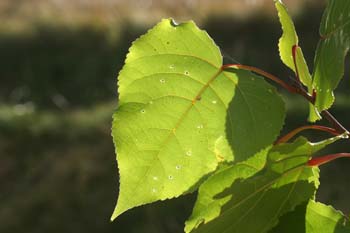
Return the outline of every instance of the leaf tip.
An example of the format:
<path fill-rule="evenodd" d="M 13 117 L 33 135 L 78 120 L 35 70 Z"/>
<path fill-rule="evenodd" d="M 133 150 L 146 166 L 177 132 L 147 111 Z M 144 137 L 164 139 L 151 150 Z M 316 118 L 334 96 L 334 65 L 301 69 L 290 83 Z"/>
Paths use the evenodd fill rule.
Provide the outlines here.
<path fill-rule="evenodd" d="M 115 208 L 111 217 L 110 218 L 111 223 L 113 221 L 123 213 L 128 210 L 126 209 L 128 208 L 121 208 L 119 204 L 117 203 L 116 207 Z"/>

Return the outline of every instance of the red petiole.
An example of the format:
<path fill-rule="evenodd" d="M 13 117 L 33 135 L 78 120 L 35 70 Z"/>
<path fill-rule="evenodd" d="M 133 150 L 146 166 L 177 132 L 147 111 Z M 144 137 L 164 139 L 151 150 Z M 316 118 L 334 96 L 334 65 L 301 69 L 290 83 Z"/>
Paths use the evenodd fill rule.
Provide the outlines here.
<path fill-rule="evenodd" d="M 265 71 L 255 67 L 245 65 L 237 64 L 227 64 L 222 66 L 221 69 L 224 70 L 228 68 L 234 68 L 246 70 L 256 73 L 271 80 L 275 82 L 285 89 L 291 93 L 296 93 L 302 96 L 311 103 L 314 104 L 315 102 L 317 92 L 313 90 L 311 95 L 304 89 L 299 76 L 297 67 L 296 62 L 296 50 L 298 46 L 296 44 L 292 49 L 293 60 L 294 62 L 296 73 L 295 72 L 296 77 L 297 85 L 291 85 L 287 83 L 275 76 Z M 329 121 L 333 128 L 317 125 L 302 126 L 290 132 L 276 141 L 275 144 L 286 142 L 300 132 L 304 130 L 311 129 L 319 130 L 327 132 L 334 135 L 339 135 L 344 133 L 348 135 L 350 134 L 349 131 L 336 120 L 333 115 L 326 110 L 324 110 L 319 114 L 323 117 Z M 340 153 L 336 154 L 328 155 L 322 157 L 312 158 L 308 163 L 309 166 L 318 166 L 331 161 L 338 158 L 345 157 L 350 157 L 350 153 Z"/>
<path fill-rule="evenodd" d="M 307 165 L 310 166 L 319 166 L 334 160 L 340 158 L 346 157 L 350 158 L 350 153 L 339 153 L 335 154 L 325 155 L 326 156 L 312 158 L 312 159 L 308 161 Z"/>
<path fill-rule="evenodd" d="M 297 80 L 299 85 L 295 86 L 292 86 L 275 76 L 265 71 L 255 67 L 245 65 L 237 64 L 227 64 L 222 66 L 222 70 L 229 68 L 234 68 L 246 70 L 254 72 L 271 80 L 275 82 L 285 89 L 291 93 L 296 93 L 302 96 L 311 103 L 314 104 L 315 102 L 316 93 L 314 89 L 312 95 L 311 95 L 303 88 L 301 83 Z M 331 113 L 326 110 L 323 110 L 320 114 L 326 119 L 328 120 L 333 127 L 337 132 L 339 134 L 345 133 L 350 134 L 347 129 L 338 122 Z"/>
<path fill-rule="evenodd" d="M 296 93 L 297 92 L 296 88 L 288 84 L 282 80 L 275 76 L 265 71 L 255 67 L 245 65 L 237 64 L 227 64 L 222 66 L 222 70 L 229 68 L 234 68 L 246 70 L 254 72 L 263 76 L 277 83 L 285 89 L 292 93 Z"/>
<path fill-rule="evenodd" d="M 307 125 L 295 129 L 287 134 L 278 139 L 275 143 L 275 145 L 282 143 L 284 143 L 288 141 L 292 138 L 297 134 L 302 131 L 310 129 L 318 130 L 327 132 L 336 136 L 341 134 L 334 129 L 329 127 L 318 125 Z"/>

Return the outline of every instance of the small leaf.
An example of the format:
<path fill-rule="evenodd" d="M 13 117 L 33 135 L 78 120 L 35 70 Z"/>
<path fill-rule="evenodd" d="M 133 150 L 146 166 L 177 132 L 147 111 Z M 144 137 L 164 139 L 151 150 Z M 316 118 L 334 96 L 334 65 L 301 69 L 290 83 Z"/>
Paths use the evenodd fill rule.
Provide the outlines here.
<path fill-rule="evenodd" d="M 276 0 L 275 3 L 275 7 L 276 7 L 283 32 L 278 45 L 281 59 L 284 64 L 288 67 L 294 71 L 295 71 L 295 67 L 292 54 L 292 50 L 293 46 L 298 45 L 298 37 L 292 20 L 288 13 L 288 12 L 282 1 Z"/>
<path fill-rule="evenodd" d="M 350 225 L 349 220 L 345 218 L 345 217 L 341 212 L 334 209 L 333 207 L 325 205 L 321 203 L 313 201 L 310 201 L 307 207 L 306 218 L 306 233 L 350 233 Z"/>
<path fill-rule="evenodd" d="M 235 165 L 215 174 L 202 184 L 199 190 L 198 198 L 192 215 L 186 225 L 186 232 L 212 233 L 233 232 L 242 232 L 247 233 L 266 232 L 278 223 L 278 218 L 287 212 L 292 210 L 298 205 L 312 198 L 319 184 L 318 177 L 318 169 L 309 167 L 306 164 L 312 154 L 318 151 L 339 138 L 338 137 L 315 143 L 310 143 L 304 138 L 299 138 L 292 143 L 281 144 L 274 147 L 269 151 L 267 163 L 262 171 L 254 175 L 260 169 L 263 162 L 255 163 L 255 170 L 246 165 L 242 164 Z M 229 184 L 230 188 L 222 192 Z M 254 161 L 252 157 L 250 163 Z"/>
<path fill-rule="evenodd" d="M 275 0 L 275 7 L 276 7 L 283 32 L 278 45 L 281 59 L 284 64 L 299 75 L 300 80 L 307 88 L 309 93 L 312 94 L 314 89 L 312 84 L 312 80 L 307 64 L 303 55 L 302 49 L 298 45 L 298 37 L 291 17 L 290 17 L 286 7 L 280 0 Z M 313 122 L 317 120 L 321 119 L 320 115 L 312 104 L 310 104 L 310 108 L 309 121 Z M 293 57 L 293 47 L 295 47 L 295 64 Z"/>
<path fill-rule="evenodd" d="M 350 0 L 329 0 L 328 5 L 323 16 L 320 28 L 320 32 L 321 38 L 316 51 L 315 62 L 313 76 L 313 83 L 317 91 L 317 94 L 315 106 L 320 111 L 330 108 L 334 101 L 334 96 L 333 91 L 337 86 L 344 74 L 344 60 L 349 50 L 350 46 Z"/>
<path fill-rule="evenodd" d="M 144 204 L 176 197 L 194 189 L 201 178 L 214 171 L 221 162 L 243 161 L 269 145 L 275 140 L 283 124 L 285 111 L 283 101 L 272 86 L 260 78 L 247 71 L 237 70 L 222 70 L 222 57 L 218 48 L 206 32 L 202 31 L 192 22 L 177 25 L 170 18 L 162 21 L 147 33 L 134 42 L 130 49 L 124 66 L 118 77 L 119 105 L 114 116 L 112 134 L 116 148 L 120 180 L 120 188 L 117 206 L 112 219 L 129 209 Z"/>
<path fill-rule="evenodd" d="M 302 52 L 301 48 L 298 46 L 296 47 L 295 58 L 296 64 L 298 71 L 300 79 L 305 86 L 307 87 L 308 91 L 308 92 L 312 97 L 314 89 L 312 82 L 312 79 L 307 65 Z M 321 119 L 321 116 L 317 109 L 313 104 L 309 103 L 309 114 L 308 121 L 310 122 L 314 122 Z"/>
<path fill-rule="evenodd" d="M 293 211 L 288 213 L 281 217 L 279 224 L 268 233 L 293 233 L 297 232 L 306 233 L 350 233 L 350 223 L 348 219 L 339 211 L 335 210 L 332 206 L 328 206 L 321 203 L 311 200 L 307 203 L 303 204 L 299 206 Z"/>

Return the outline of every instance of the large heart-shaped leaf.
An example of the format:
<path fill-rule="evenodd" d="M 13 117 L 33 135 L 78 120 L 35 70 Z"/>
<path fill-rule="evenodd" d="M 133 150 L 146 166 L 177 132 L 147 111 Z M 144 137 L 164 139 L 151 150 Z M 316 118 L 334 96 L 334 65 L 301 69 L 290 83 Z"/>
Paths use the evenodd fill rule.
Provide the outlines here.
<path fill-rule="evenodd" d="M 162 21 L 132 44 L 123 68 L 119 75 L 119 105 L 114 117 L 112 132 L 116 148 L 120 178 L 120 188 L 117 206 L 113 215 L 112 220 L 125 211 L 136 206 L 181 195 L 195 187 L 201 178 L 214 171 L 220 162 L 243 161 L 271 144 L 279 133 L 284 121 L 284 104 L 273 87 L 260 78 L 247 71 L 222 69 L 222 57 L 218 48 L 206 32 L 199 30 L 193 22 L 176 25 L 170 18 Z"/>

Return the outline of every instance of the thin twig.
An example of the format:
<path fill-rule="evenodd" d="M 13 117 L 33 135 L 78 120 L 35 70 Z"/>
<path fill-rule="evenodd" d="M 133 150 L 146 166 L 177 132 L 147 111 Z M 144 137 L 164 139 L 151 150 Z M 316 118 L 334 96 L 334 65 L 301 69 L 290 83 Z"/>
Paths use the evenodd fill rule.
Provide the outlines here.
<path fill-rule="evenodd" d="M 329 127 L 318 125 L 304 125 L 306 126 L 299 127 L 293 130 L 287 134 L 278 139 L 275 143 L 275 145 L 282 143 L 284 143 L 288 141 L 296 135 L 302 131 L 310 129 L 324 131 L 336 136 L 341 134 L 334 129 Z"/>
<path fill-rule="evenodd" d="M 273 75 L 265 71 L 255 67 L 238 64 L 227 64 L 222 66 L 222 70 L 229 68 L 234 68 L 246 70 L 254 72 L 267 78 L 275 82 L 285 89 L 291 93 L 296 93 L 302 96 L 312 104 L 316 104 L 315 103 L 316 92 L 314 90 L 311 96 L 299 83 L 298 83 L 292 86 Z M 326 110 L 324 110 L 319 114 L 325 118 L 327 119 L 337 132 L 338 134 L 347 133 L 345 134 L 350 134 L 348 130 L 337 121 L 331 113 Z"/>

